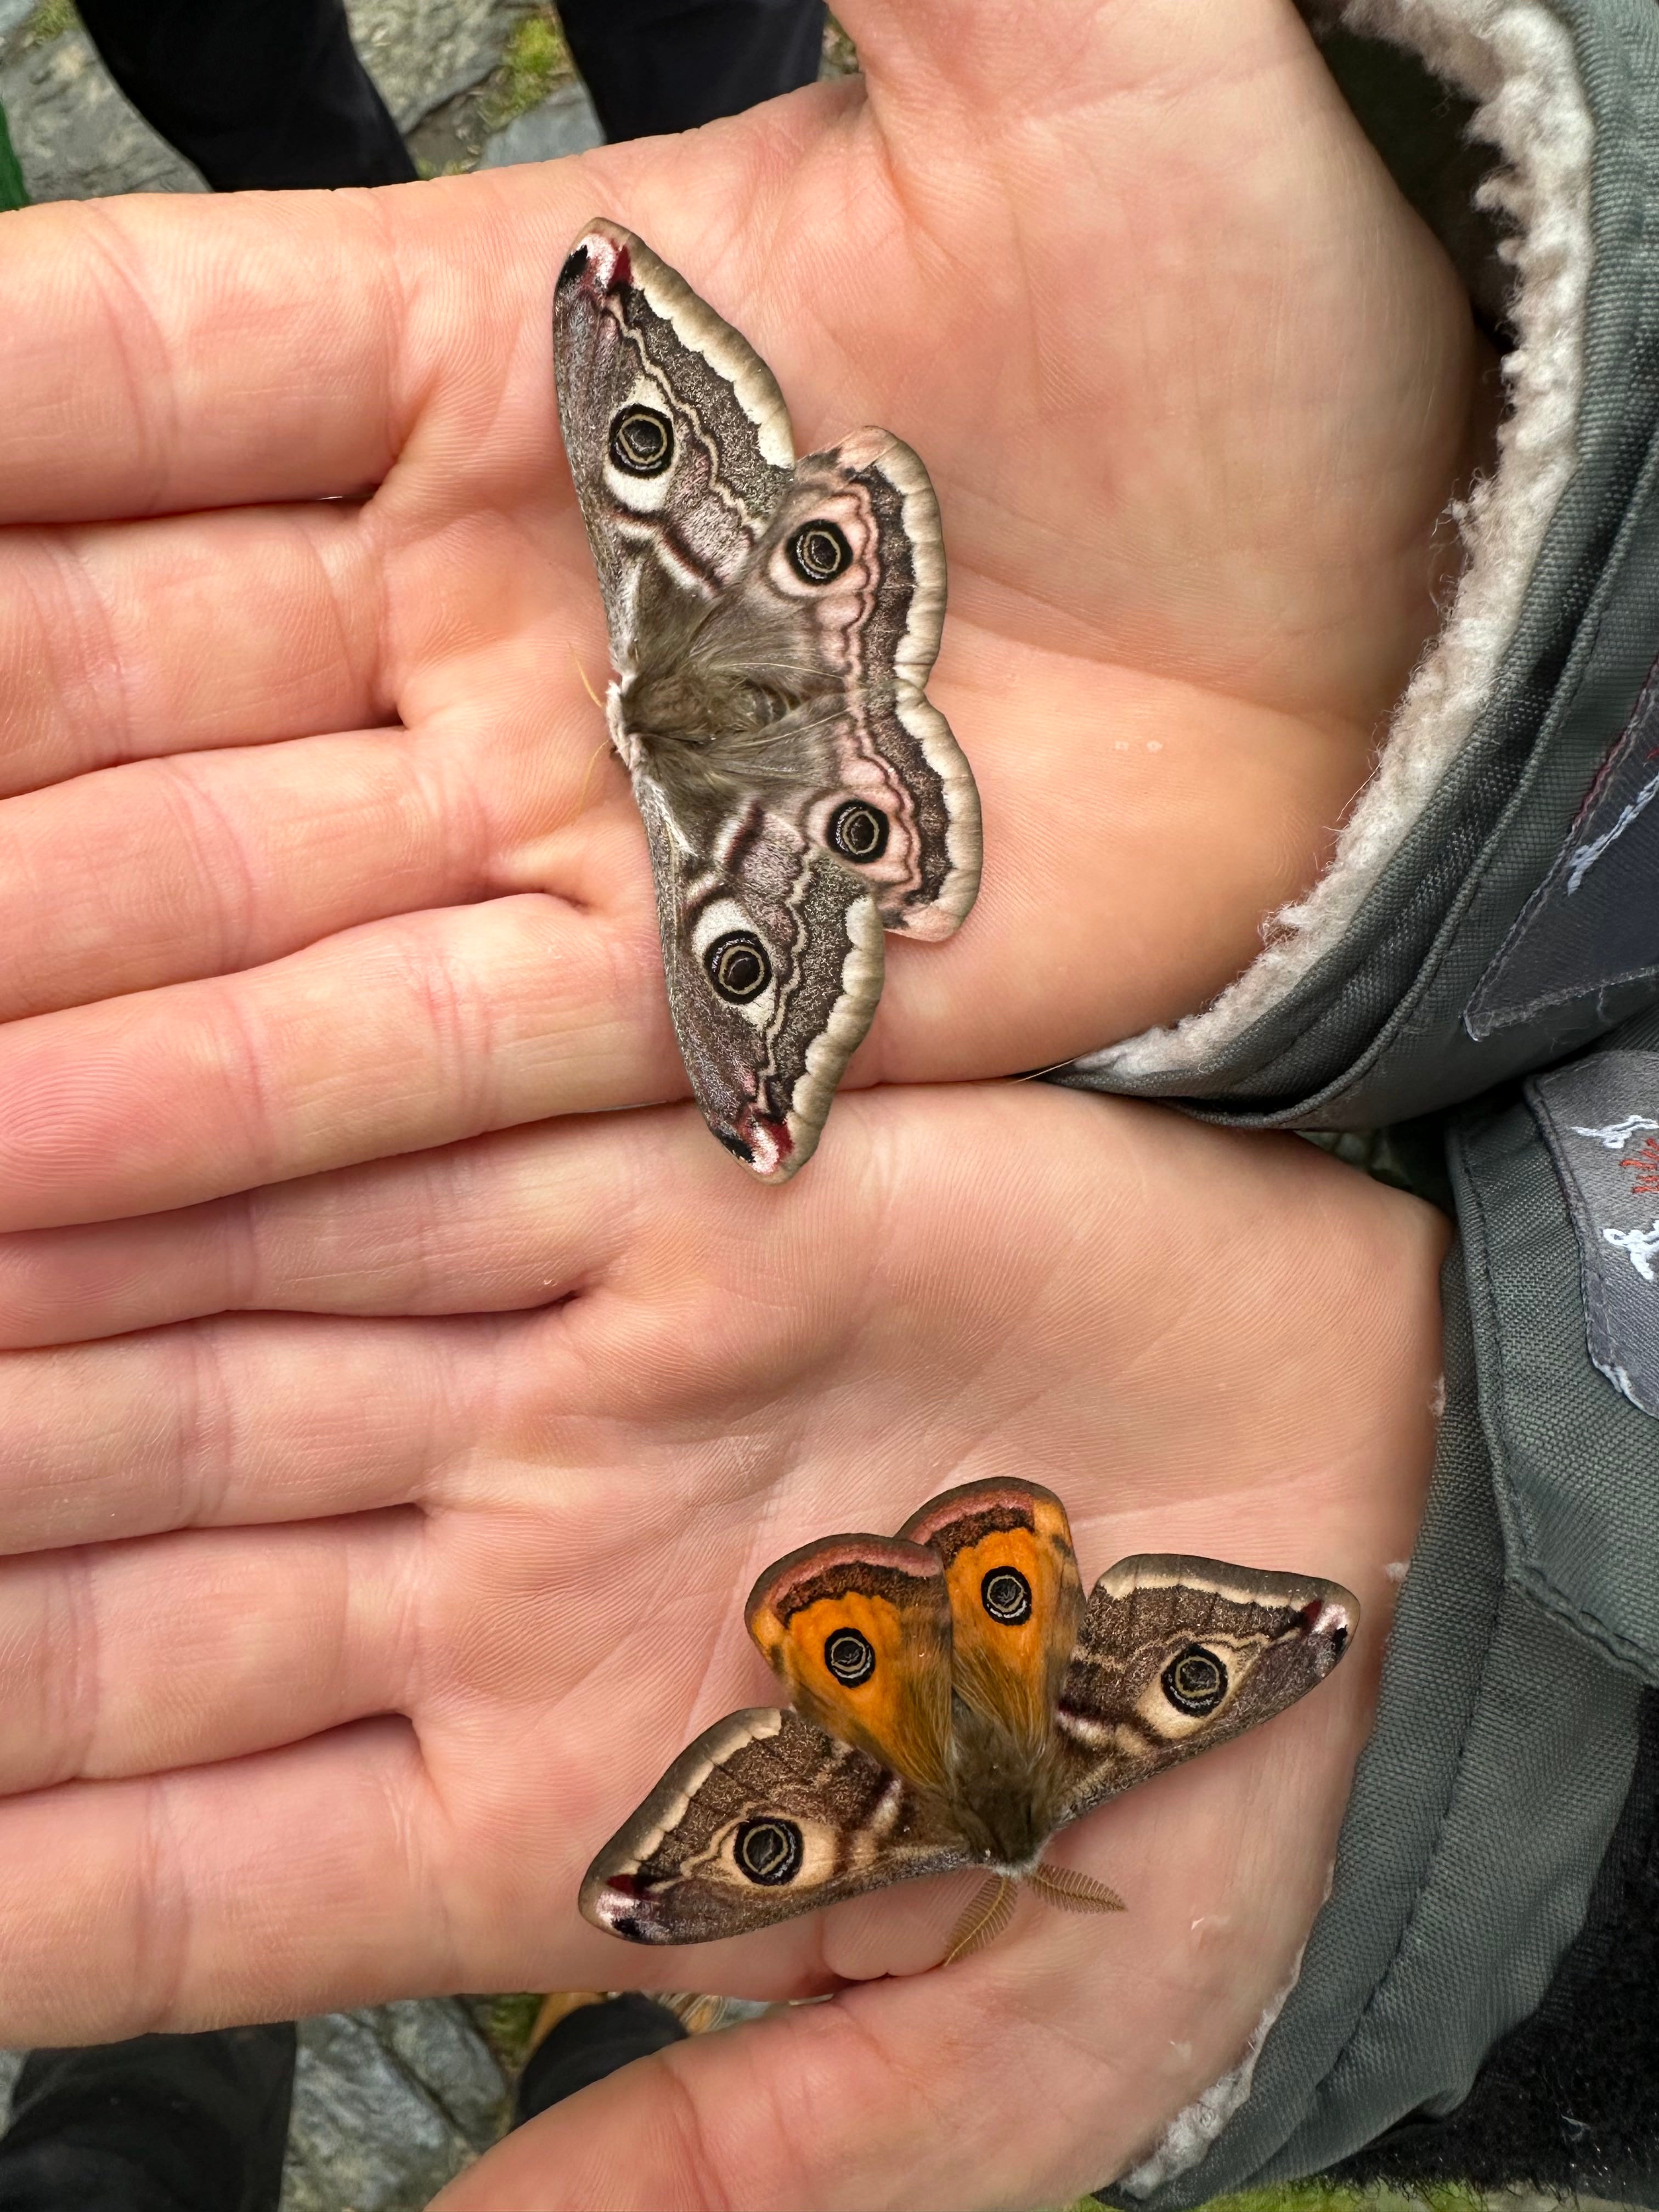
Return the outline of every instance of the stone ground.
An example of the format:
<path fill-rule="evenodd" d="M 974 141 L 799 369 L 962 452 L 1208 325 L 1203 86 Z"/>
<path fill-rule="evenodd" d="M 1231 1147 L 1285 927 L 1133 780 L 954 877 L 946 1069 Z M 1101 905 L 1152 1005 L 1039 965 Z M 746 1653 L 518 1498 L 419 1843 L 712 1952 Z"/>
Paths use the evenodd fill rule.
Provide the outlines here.
<path fill-rule="evenodd" d="M 512 2095 L 507 2068 L 481 2027 L 494 2008 L 459 2000 L 408 2001 L 301 2022 L 282 2212 L 420 2212 L 437 2191 L 500 2136 Z M 22 2055 L 0 2052 L 0 2112 L 4 2110 Z"/>
<path fill-rule="evenodd" d="M 356 42 L 425 173 L 552 157 L 598 144 L 600 131 L 550 10 L 534 0 L 347 0 Z M 0 0 L 0 97 L 30 194 L 36 199 L 82 198 L 132 191 L 201 191 L 201 177 L 136 114 L 105 73 L 68 0 Z"/>

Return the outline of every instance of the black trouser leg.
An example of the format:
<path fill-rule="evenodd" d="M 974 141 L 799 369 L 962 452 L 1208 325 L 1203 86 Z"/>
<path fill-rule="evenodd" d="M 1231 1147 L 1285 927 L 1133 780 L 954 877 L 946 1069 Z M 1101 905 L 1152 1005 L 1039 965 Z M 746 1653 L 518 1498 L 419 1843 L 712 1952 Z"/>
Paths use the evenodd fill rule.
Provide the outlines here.
<path fill-rule="evenodd" d="M 517 2089 L 513 2124 L 516 2126 L 545 2108 L 607 2076 L 620 2067 L 685 2038 L 686 2030 L 676 2016 L 655 2000 L 639 1993 L 628 1993 L 595 2003 L 580 2006 L 566 2015 L 530 2055 Z"/>
<path fill-rule="evenodd" d="M 608 137 L 614 140 L 681 131 L 731 114 L 817 80 L 825 18 L 824 0 L 560 0 L 560 14 L 572 52 Z"/>
<path fill-rule="evenodd" d="M 0 2141 L 0 2212 L 276 2212 L 280 2197 L 295 2065 L 295 2033 L 291 2023 L 191 2035 L 152 2035 L 112 2045 L 32 2052 L 14 2092 L 11 2123 Z"/>
<path fill-rule="evenodd" d="M 111 74 L 139 112 L 218 190 L 375 185 L 409 180 L 416 173 L 402 137 L 352 46 L 343 0 L 78 0 L 80 15 Z"/>

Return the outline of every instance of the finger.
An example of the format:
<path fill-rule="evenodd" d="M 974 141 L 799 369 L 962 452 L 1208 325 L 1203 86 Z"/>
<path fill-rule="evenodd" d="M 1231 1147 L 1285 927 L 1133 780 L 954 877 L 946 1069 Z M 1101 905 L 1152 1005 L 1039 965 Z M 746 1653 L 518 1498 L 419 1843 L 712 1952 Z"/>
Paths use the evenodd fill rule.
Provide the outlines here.
<path fill-rule="evenodd" d="M 0 1229 L 24 1228 L 159 1211 L 361 1159 L 410 1151 L 547 1115 L 661 1100 L 684 1092 L 684 1079 L 661 992 L 659 956 L 642 895 L 624 916 L 599 915 L 554 898 L 516 897 L 372 924 L 240 976 L 194 982 L 18 1022 L 0 1036 Z M 629 842 L 594 830 L 570 872 L 574 887 Z"/>
<path fill-rule="evenodd" d="M 0 1940 L 8 1969 L 0 1988 L 0 2036 L 7 2047 L 64 2045 L 310 2014 L 460 1988 L 588 1987 L 617 1947 L 579 1920 L 574 1905 L 592 1811 L 550 1735 L 527 1747 L 520 1730 L 507 1752 L 428 1761 L 414 1729 L 397 1719 L 362 1723 L 270 1753 L 142 1779 L 71 1783 L 0 1803 Z M 802 1993 L 812 1985 L 809 1945 L 794 1929 L 747 1946 L 751 1971 L 736 1970 L 733 1984 L 768 1996 Z"/>
<path fill-rule="evenodd" d="M 504 2204 L 534 2204 L 546 2212 L 700 2212 L 712 2203 L 750 2212 L 775 2205 L 878 2212 L 878 2208 L 1039 2206 L 1065 2202 L 1103 2185 L 1127 2161 L 1127 2125 L 1151 2128 L 1127 2069 L 1102 2054 L 1073 2016 L 1082 1944 L 1071 1943 L 1070 1975 L 1032 1975 L 1029 1958 L 997 1955 L 842 1993 L 829 2003 L 796 2007 L 745 2027 L 697 2037 L 631 2065 L 522 2125 L 435 2199 L 433 2212 L 493 2212 Z M 1054 2126 L 1033 2134 L 1031 2112 L 1053 2114 Z"/>
<path fill-rule="evenodd" d="M 582 798 L 572 765 L 592 748 L 592 711 L 577 691 L 575 703 L 549 713 L 549 700 L 518 743 L 497 729 L 476 744 L 392 730 L 138 763 L 58 785 L 0 805 L 0 938 L 11 954 L 0 981 L 0 1021 L 264 963 L 332 933 L 384 916 L 489 896 L 524 871 L 514 850 L 534 825 L 534 863 L 546 889 L 559 890 L 593 830 L 586 823 L 565 837 Z M 604 774 L 589 785 L 603 799 Z"/>
<path fill-rule="evenodd" d="M 173 1528 L 293 1521 L 422 1502 L 434 1484 L 470 1466 L 483 1422 L 477 1394 L 492 1387 L 483 1322 L 327 1323 L 275 1317 L 208 1323 L 52 1352 L 9 1353 L 0 1364 L 0 1532 L 10 1553 L 145 1535 Z M 544 1347 L 549 1370 L 558 1376 L 557 1341 Z"/>
<path fill-rule="evenodd" d="M 0 520 L 71 520 L 352 493 L 380 483 L 419 430 L 464 468 L 511 470 L 525 459 L 531 412 L 502 406 L 503 393 L 551 391 L 545 310 L 551 273 L 592 195 L 593 184 L 548 171 L 456 194 L 417 185 L 375 195 L 222 197 L 189 204 L 135 198 L 86 207 L 33 209 L 0 240 L 0 289 L 8 301 L 5 418 L 0 424 Z M 453 376 L 458 333 L 475 337 L 470 376 Z M 544 450 L 550 410 L 534 428 Z"/>
<path fill-rule="evenodd" d="M 535 2205 L 544 2212 L 702 2212 L 711 2204 L 747 2212 L 784 2204 L 805 2212 L 876 2212 L 876 2208 L 978 2207 L 1050 2204 L 1104 2181 L 1106 2172 L 1091 2169 L 1069 2191 L 1048 2184 L 1058 2158 L 1015 2114 L 1075 2112 L 1076 2070 L 1054 2034 L 1035 2032 L 1002 1974 L 981 1973 L 982 2019 L 957 2019 L 938 2000 L 917 2005 L 897 1981 L 676 2045 L 623 2069 L 519 2127 L 434 2200 L 433 2212 L 497 2212 L 504 2205 Z M 1103 2068 L 1091 2087 L 1104 2101 L 1118 2086 Z"/>
<path fill-rule="evenodd" d="M 0 2033 L 9 2045 L 57 2045 L 328 2010 L 346 1990 L 360 2001 L 467 1985 L 464 1960 L 472 1932 L 456 1917 L 463 1900 L 412 1730 L 386 1721 L 345 1730 L 280 1753 L 141 1781 L 70 1784 L 0 1805 L 0 1936 L 9 1966 L 0 2003 Z"/>
<path fill-rule="evenodd" d="M 220 1530 L 63 1550 L 0 1563 L 0 1795 L 10 1796 L 77 1778 L 112 1778 L 240 1756 L 300 1740 L 372 1715 L 406 1710 L 419 1676 L 410 1632 L 420 1604 L 422 1520 L 414 1514 L 384 1514 L 249 1533 Z"/>
<path fill-rule="evenodd" d="M 750 1192 L 709 1145 L 702 1119 L 682 1109 L 532 1126 L 447 1147 L 258 1189 L 165 1214 L 0 1236 L 0 1347 L 19 1350 L 106 1337 L 231 1311 L 380 1316 L 491 1313 L 553 1306 L 600 1282 L 633 1235 L 651 1191 L 673 1188 L 683 1207 L 735 1206 L 728 1232 L 736 1236 L 749 1219 Z"/>
<path fill-rule="evenodd" d="M 179 518 L 104 529 L 0 532 L 0 796 L 22 791 L 125 761 L 377 723 L 392 713 L 377 622 L 381 598 L 358 509 L 329 501 L 299 508 Z"/>

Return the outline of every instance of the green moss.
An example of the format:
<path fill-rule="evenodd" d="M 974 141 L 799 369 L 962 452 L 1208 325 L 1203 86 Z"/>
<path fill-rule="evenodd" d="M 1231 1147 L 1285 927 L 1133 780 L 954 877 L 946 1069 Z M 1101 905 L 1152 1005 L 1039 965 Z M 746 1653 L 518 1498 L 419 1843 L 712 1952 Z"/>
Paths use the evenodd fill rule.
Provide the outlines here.
<path fill-rule="evenodd" d="M 10 143 L 3 107 L 0 109 L 0 210 L 15 210 L 28 204 L 28 198 L 21 171 Z"/>
<path fill-rule="evenodd" d="M 856 48 L 851 38 L 831 13 L 826 18 L 820 74 L 821 77 L 836 77 L 858 73 L 860 66 Z"/>
<path fill-rule="evenodd" d="M 539 1992 L 498 1994 L 474 2007 L 482 2031 L 499 2063 L 509 2075 L 515 2075 L 522 2066 L 527 2053 L 530 2035 L 544 1999 Z"/>
<path fill-rule="evenodd" d="M 72 0 L 40 0 L 24 26 L 24 43 L 33 48 L 52 42 L 74 27 L 77 20 Z"/>
<path fill-rule="evenodd" d="M 1479 2191 L 1457 2184 L 1436 2185 L 1414 2192 L 1381 2189 L 1362 2190 L 1316 2179 L 1214 2198 L 1199 2212 L 1486 2212 L 1486 2199 Z M 1103 2212 L 1096 2198 L 1085 2197 L 1066 2212 Z"/>
<path fill-rule="evenodd" d="M 574 78 L 574 66 L 559 21 L 550 6 L 542 5 L 521 18 L 510 35 L 499 67 L 485 94 L 480 114 L 486 130 L 493 134 L 541 103 L 556 85 Z"/>

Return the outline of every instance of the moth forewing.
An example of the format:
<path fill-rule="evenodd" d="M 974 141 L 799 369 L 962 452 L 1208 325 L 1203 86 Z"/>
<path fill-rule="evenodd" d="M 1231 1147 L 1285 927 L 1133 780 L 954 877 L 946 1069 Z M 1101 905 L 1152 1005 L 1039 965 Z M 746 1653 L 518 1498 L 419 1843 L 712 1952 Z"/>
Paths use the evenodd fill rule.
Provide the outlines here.
<path fill-rule="evenodd" d="M 745 1622 L 757 1644 L 787 1688 L 798 1710 L 933 1795 L 949 1795 L 951 1750 L 950 1601 L 941 1564 L 932 1552 L 900 1539 L 856 1534 L 829 1538 L 790 1553 L 759 1577 L 745 1607 Z"/>
<path fill-rule="evenodd" d="M 990 1479 L 957 1487 L 929 1502 L 905 1524 L 905 1537 L 933 1551 L 944 1568 L 952 1619 L 952 1683 L 959 1701 L 1015 1738 L 1024 1763 L 1041 1760 L 1048 1753 L 1058 1695 L 1074 1649 L 1084 1601 L 1067 1520 L 1062 1503 L 1042 1486 L 1012 1479 Z"/>

